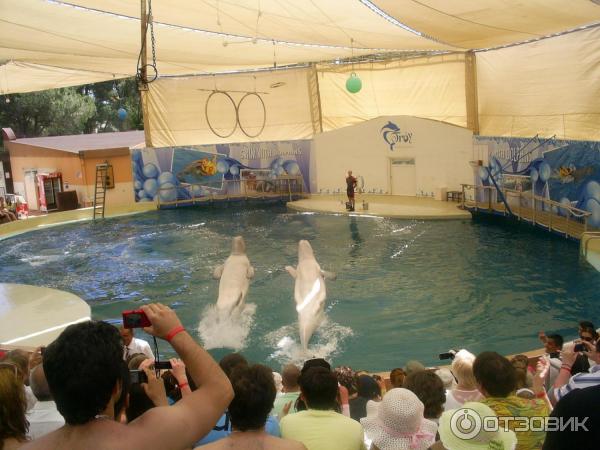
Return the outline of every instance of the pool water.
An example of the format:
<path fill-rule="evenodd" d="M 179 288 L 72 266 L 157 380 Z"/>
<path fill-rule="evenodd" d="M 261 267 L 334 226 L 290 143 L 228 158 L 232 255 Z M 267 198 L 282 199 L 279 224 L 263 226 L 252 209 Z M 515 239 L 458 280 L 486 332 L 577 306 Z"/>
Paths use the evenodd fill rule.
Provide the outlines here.
<path fill-rule="evenodd" d="M 274 368 L 291 360 L 298 361 L 310 356 L 320 356 L 357 369 L 384 370 L 403 365 L 410 359 L 418 359 L 427 364 L 436 364 L 438 354 L 452 348 L 467 348 L 475 353 L 485 350 L 513 353 L 540 347 L 536 333 L 542 329 L 573 338 L 578 319 L 598 320 L 600 307 L 595 298 L 600 289 L 600 275 L 578 257 L 578 244 L 525 228 L 466 220 L 446 221 L 419 221 L 290 212 L 278 206 L 252 209 L 239 208 L 166 210 L 91 223 L 73 224 L 37 231 L 2 241 L 0 260 L 0 282 L 15 282 L 55 288 L 73 292 L 90 303 L 94 318 L 119 321 L 120 312 L 156 300 L 175 307 L 185 326 L 219 358 L 233 349 L 241 350 L 250 360 L 269 364 Z M 338 273 L 337 281 L 327 281 L 326 321 L 310 342 L 308 355 L 300 349 L 293 295 L 294 281 L 283 267 L 297 264 L 297 240 L 308 238 L 323 269 Z M 212 270 L 228 257 L 232 238 L 237 235 L 245 236 L 248 256 L 256 271 L 243 313 L 224 324 L 215 322 L 213 305 L 218 295 L 218 281 L 212 279 Z M 169 345 L 161 343 L 161 354 L 170 355 Z"/>

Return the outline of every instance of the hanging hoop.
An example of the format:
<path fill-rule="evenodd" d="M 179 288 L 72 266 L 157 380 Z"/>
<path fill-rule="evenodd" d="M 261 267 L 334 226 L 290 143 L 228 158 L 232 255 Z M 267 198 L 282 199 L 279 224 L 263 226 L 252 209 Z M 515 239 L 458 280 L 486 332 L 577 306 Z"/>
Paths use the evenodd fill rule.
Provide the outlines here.
<path fill-rule="evenodd" d="M 226 92 L 217 90 L 213 90 L 208 97 L 205 104 L 205 114 L 208 126 L 213 133 L 217 136 L 221 138 L 227 138 L 231 136 L 236 130 L 239 123 L 238 108 L 235 103 L 234 99 Z M 211 124 L 209 119 L 208 110 L 208 105 L 211 98 L 216 94 L 221 94 L 227 97 L 230 101 L 233 106 L 235 113 L 235 124 L 233 128 L 229 134 L 223 135 L 217 133 Z"/>
<path fill-rule="evenodd" d="M 240 100 L 237 106 L 237 125 L 239 125 L 240 129 L 247 137 L 252 138 L 258 137 L 263 131 L 266 125 L 266 107 L 264 102 L 261 96 L 255 92 L 249 92 L 244 95 Z M 263 123 L 259 131 L 254 135 L 250 135 L 243 127 L 240 120 L 239 113 L 239 109 L 241 105 L 245 98 L 250 96 L 256 96 L 259 100 L 262 105 L 263 109 Z"/>

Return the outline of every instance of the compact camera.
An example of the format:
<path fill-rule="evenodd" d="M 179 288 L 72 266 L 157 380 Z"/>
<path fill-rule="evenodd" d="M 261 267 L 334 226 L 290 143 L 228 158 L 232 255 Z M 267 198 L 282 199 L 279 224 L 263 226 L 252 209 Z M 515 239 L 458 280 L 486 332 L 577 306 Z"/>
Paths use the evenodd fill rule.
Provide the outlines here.
<path fill-rule="evenodd" d="M 123 324 L 124 328 L 138 328 L 149 327 L 152 325 L 145 313 L 141 310 L 130 310 L 122 312 Z"/>
<path fill-rule="evenodd" d="M 439 359 L 442 360 L 450 359 L 454 359 L 455 356 L 457 352 L 457 351 L 452 349 L 447 352 L 439 354 Z"/>
<path fill-rule="evenodd" d="M 130 384 L 136 384 L 147 383 L 148 381 L 146 373 L 142 370 L 130 370 L 129 372 L 130 380 Z"/>

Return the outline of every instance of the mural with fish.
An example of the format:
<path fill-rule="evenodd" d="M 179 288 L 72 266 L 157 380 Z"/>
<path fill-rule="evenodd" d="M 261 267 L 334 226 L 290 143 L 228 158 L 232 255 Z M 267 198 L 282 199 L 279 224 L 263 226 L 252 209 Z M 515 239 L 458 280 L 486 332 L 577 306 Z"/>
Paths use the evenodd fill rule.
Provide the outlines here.
<path fill-rule="evenodd" d="M 534 137 L 530 139 L 522 138 L 488 137 L 475 136 L 474 143 L 477 149 L 487 148 L 488 166 L 480 166 L 475 172 L 475 180 L 477 185 L 492 185 L 494 180 L 501 188 L 515 175 L 525 177 L 528 189 L 532 189 L 535 194 L 564 204 L 573 206 L 591 213 L 588 224 L 593 227 L 600 227 L 600 142 L 592 141 L 573 141 Z M 562 215 L 569 214 L 568 210 L 560 207 L 558 213 Z"/>
<path fill-rule="evenodd" d="M 155 201 L 168 202 L 178 200 L 189 200 L 213 194 L 240 194 L 241 183 L 236 183 L 244 174 L 254 180 L 245 186 L 268 192 L 277 178 L 287 176 L 302 176 L 305 191 L 309 190 L 309 180 L 311 140 L 292 141 L 266 142 L 159 148 L 148 148 L 132 151 L 132 164 L 135 200 L 139 202 Z"/>

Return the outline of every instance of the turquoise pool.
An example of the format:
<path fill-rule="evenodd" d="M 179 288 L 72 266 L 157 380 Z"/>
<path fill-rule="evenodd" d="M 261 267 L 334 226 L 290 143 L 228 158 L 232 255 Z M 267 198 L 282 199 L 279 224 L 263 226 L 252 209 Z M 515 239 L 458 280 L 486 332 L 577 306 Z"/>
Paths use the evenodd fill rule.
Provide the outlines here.
<path fill-rule="evenodd" d="M 477 221 L 415 221 L 288 212 L 284 207 L 245 209 L 231 207 L 220 209 L 184 209 L 155 212 L 92 223 L 68 225 L 29 233 L 2 241 L 0 260 L 0 281 L 52 287 L 73 292 L 88 301 L 96 319 L 119 320 L 121 310 L 134 308 L 145 302 L 160 301 L 175 307 L 187 328 L 218 358 L 231 350 L 218 347 L 225 345 L 238 348 L 252 360 L 277 365 L 316 354 L 359 369 L 383 370 L 402 365 L 410 358 L 434 364 L 438 353 L 463 346 L 476 353 L 485 349 L 510 353 L 538 347 L 537 333 L 540 328 L 572 337 L 578 320 L 600 318 L 600 305 L 595 299 L 600 289 L 600 274 L 578 258 L 578 244 L 535 231 Z M 293 294 L 294 283 L 283 267 L 296 264 L 298 239 L 309 239 L 322 268 L 338 273 L 337 281 L 328 282 L 327 321 L 313 338 L 307 356 L 300 351 Z M 249 257 L 256 270 L 243 315 L 224 326 L 215 327 L 211 306 L 217 299 L 218 282 L 212 279 L 212 270 L 228 256 L 232 237 L 239 234 L 245 237 Z M 168 354 L 166 343 L 161 350 Z"/>

